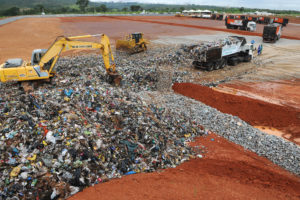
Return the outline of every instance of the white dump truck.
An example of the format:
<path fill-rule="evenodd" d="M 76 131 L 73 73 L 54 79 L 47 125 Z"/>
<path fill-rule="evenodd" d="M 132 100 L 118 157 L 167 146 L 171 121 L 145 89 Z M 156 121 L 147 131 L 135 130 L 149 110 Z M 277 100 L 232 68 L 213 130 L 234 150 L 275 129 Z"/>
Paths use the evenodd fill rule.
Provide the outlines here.
<path fill-rule="evenodd" d="M 230 36 L 226 38 L 218 41 L 212 42 L 208 42 L 197 45 L 193 45 L 189 47 L 189 50 L 193 59 L 194 59 L 193 64 L 194 67 L 210 71 L 219 69 L 224 68 L 227 64 L 234 66 L 241 62 L 248 62 L 252 60 L 253 54 L 253 44 L 247 43 L 245 37 L 235 36 Z"/>

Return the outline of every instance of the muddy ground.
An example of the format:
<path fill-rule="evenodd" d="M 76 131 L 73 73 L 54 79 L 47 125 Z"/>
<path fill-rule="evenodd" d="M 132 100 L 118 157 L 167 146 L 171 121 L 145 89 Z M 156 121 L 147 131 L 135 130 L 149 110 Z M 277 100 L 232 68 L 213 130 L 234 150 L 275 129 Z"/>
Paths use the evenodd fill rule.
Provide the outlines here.
<path fill-rule="evenodd" d="M 249 152 L 244 151 L 241 147 L 216 136 L 212 135 L 207 138 L 199 138 L 196 144 L 206 146 L 208 152 L 203 159 L 194 159 L 176 168 L 150 174 L 139 174 L 112 181 L 92 187 L 73 197 L 73 199 L 95 199 L 101 197 L 105 199 L 198 199 L 205 196 L 206 199 L 300 199 L 300 179 L 273 164 L 268 160 Z M 152 48 L 156 45 L 179 45 L 186 42 L 204 41 L 230 34 L 221 31 L 227 31 L 223 22 L 202 19 L 165 17 L 138 17 L 129 19 L 125 17 L 121 19 L 114 17 L 82 17 L 78 18 L 47 18 L 23 19 L 0 27 L 0 62 L 4 62 L 7 58 L 20 57 L 29 61 L 33 48 L 48 48 L 58 35 L 75 35 L 105 33 L 110 37 L 112 43 L 126 33 L 142 31 L 145 36 L 153 41 Z M 190 68 L 181 70 L 188 70 L 194 73 L 193 83 L 225 81 L 215 89 L 226 94 L 245 96 L 262 101 L 267 105 L 275 105 L 291 109 L 295 114 L 294 120 L 298 123 L 300 118 L 299 97 L 300 72 L 298 63 L 300 59 L 300 48 L 299 41 L 282 39 L 276 45 L 270 44 L 264 45 L 263 54 L 255 59 L 253 63 L 241 64 L 235 67 L 229 67 L 213 72 L 204 72 Z M 281 127 L 266 123 L 256 123 L 252 125 L 260 125 L 269 128 L 279 128 L 286 139 L 291 139 L 290 132 L 300 131 L 300 126 L 292 126 L 288 123 Z M 287 37 L 298 39 L 299 26 L 289 24 L 282 33 Z M 248 40 L 255 39 L 257 43 L 261 43 L 260 37 L 253 37 L 261 33 L 262 27 L 258 24 L 258 32 L 247 38 Z M 297 135 L 292 137 L 293 142 L 298 143 L 299 139 Z M 228 81 L 225 77 L 234 77 Z M 210 137 L 215 138 L 213 142 Z M 246 33 L 236 32 L 240 34 Z"/>

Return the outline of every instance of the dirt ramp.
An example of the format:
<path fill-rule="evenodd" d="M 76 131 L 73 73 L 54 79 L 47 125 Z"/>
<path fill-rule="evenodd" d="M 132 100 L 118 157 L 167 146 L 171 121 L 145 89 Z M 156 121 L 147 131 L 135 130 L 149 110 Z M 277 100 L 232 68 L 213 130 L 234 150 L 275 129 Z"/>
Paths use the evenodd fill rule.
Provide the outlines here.
<path fill-rule="evenodd" d="M 202 102 L 208 105 L 217 109 L 222 112 L 237 116 L 243 120 L 254 126 L 267 126 L 276 128 L 283 131 L 288 134 L 293 135 L 288 139 L 291 141 L 300 144 L 293 139 L 300 137 L 300 111 L 294 108 L 281 106 L 258 100 L 236 95 L 219 92 L 207 87 L 195 84 L 189 83 L 175 83 L 172 88 L 175 92 L 194 99 Z"/>

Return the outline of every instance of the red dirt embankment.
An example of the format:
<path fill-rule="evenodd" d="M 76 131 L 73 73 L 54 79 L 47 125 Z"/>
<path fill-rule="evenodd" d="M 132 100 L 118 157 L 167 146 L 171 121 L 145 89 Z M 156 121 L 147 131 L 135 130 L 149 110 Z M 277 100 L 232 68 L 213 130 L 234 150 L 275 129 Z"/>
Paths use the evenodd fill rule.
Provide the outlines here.
<path fill-rule="evenodd" d="M 173 85 L 173 89 L 175 92 L 194 99 L 202 102 L 221 111 L 221 112 L 231 114 L 239 117 L 243 120 L 254 126 L 264 126 L 273 127 L 283 131 L 292 135 L 289 140 L 295 143 L 294 139 L 300 137 L 300 110 L 290 107 L 277 105 L 262 101 L 241 96 L 219 92 L 207 87 L 191 83 L 176 83 Z"/>
<path fill-rule="evenodd" d="M 240 146 L 230 142 L 214 134 L 211 134 L 206 137 L 200 137 L 190 145 L 198 148 L 205 145 L 207 153 L 203 154 L 204 157 L 190 160 L 177 167 L 164 170 L 160 172 L 133 174 L 135 175 L 124 176 L 120 179 L 115 179 L 103 184 L 99 184 L 88 188 L 70 198 L 70 200 L 94 200 L 98 199 L 123 200 L 139 200 L 143 199 L 148 200 L 180 200 L 184 199 L 193 200 L 206 199 L 204 200 L 217 199 L 225 199 L 236 200 L 241 199 L 245 200 L 286 199 L 300 199 L 300 179 L 275 165 L 265 158 L 259 156 L 252 152 L 246 151 Z"/>

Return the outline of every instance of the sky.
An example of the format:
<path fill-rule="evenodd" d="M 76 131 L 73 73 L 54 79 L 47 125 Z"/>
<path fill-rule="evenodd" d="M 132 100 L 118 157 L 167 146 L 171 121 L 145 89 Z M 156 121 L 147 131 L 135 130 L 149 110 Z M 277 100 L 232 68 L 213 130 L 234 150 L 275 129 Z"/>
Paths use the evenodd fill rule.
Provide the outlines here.
<path fill-rule="evenodd" d="M 149 3 L 153 3 L 174 4 L 190 4 L 207 5 L 224 6 L 233 7 L 237 7 L 258 8 L 272 9 L 283 10 L 299 10 L 300 12 L 300 0 L 216 0 L 212 1 L 202 0 L 91 0 L 89 1 L 96 2 L 132 2 Z"/>

